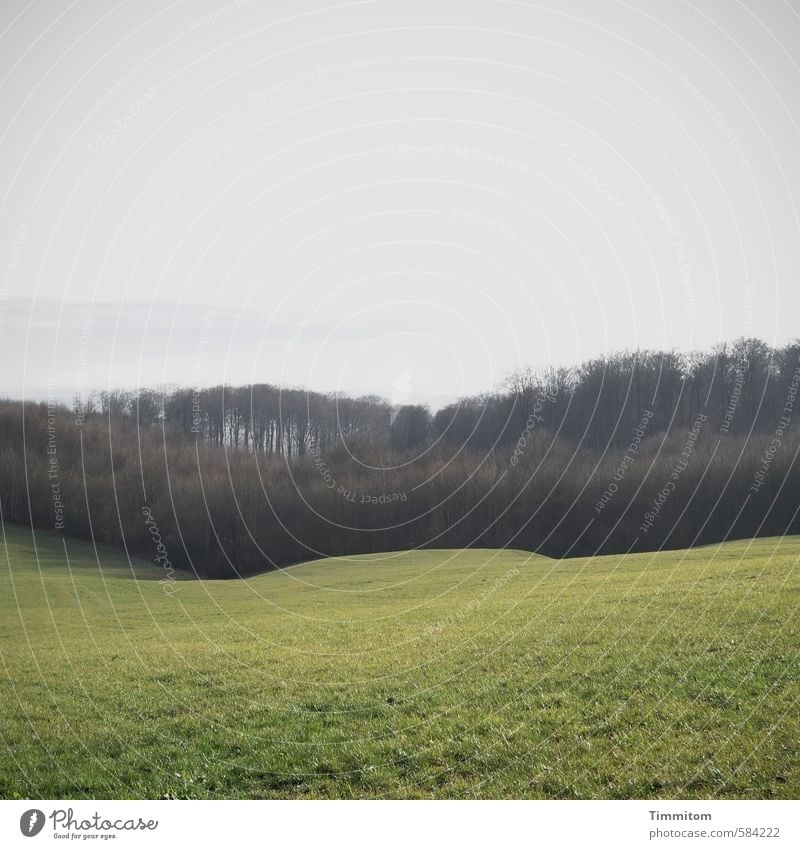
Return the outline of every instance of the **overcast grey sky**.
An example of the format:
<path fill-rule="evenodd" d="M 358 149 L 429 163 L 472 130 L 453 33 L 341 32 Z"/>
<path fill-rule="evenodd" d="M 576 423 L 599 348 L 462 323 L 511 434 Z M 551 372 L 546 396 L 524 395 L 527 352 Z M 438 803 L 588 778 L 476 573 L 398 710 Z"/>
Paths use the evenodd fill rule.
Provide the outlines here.
<path fill-rule="evenodd" d="M 344 2 L 72 2 L 4 0 L 0 7 L 1 215 L 0 238 L 0 393 L 18 397 L 71 396 L 76 389 L 147 385 L 269 382 L 390 395 L 399 380 L 409 400 L 441 401 L 489 388 L 517 365 L 571 364 L 607 350 L 629 347 L 695 348 L 749 334 L 778 344 L 798 335 L 800 28 L 797 3 L 724 0 L 696 2 L 510 1 Z"/>

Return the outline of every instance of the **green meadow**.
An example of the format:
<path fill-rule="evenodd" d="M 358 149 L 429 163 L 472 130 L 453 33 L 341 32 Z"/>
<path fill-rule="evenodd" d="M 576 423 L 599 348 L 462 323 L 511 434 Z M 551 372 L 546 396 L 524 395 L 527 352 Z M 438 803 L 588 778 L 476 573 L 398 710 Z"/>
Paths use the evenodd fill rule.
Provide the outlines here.
<path fill-rule="evenodd" d="M 164 570 L 115 550 L 6 525 L 0 553 L 0 796 L 7 798 L 429 798 L 796 798 L 800 792 L 800 616 L 800 537 L 743 541 L 684 551 L 560 560 L 509 550 L 431 550 L 313 561 L 246 580 L 162 582 Z"/>

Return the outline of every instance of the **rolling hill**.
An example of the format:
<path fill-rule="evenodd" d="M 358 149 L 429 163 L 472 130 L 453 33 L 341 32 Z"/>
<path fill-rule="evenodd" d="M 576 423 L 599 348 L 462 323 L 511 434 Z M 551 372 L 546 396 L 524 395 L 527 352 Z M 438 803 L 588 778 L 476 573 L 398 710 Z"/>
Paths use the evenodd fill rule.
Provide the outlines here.
<path fill-rule="evenodd" d="M 0 557 L 0 796 L 7 798 L 435 797 L 618 798 L 796 798 L 800 788 L 800 683 L 797 672 L 800 643 L 800 538 L 763 539 L 681 551 L 563 560 L 504 550 L 426 550 L 315 561 L 239 581 L 164 580 L 164 570 L 112 550 L 7 524 Z"/>

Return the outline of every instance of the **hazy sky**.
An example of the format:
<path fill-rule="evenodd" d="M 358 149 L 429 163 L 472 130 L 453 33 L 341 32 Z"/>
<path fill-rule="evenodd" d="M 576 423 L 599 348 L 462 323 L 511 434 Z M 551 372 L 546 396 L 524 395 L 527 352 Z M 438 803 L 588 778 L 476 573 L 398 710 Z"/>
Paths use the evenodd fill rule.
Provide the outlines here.
<path fill-rule="evenodd" d="M 0 6 L 1 215 L 0 238 L 0 394 L 70 397 L 76 389 L 145 385 L 269 382 L 390 395 L 398 381 L 409 400 L 441 401 L 488 388 L 519 365 L 568 364 L 621 347 L 695 348 L 749 334 L 780 344 L 799 334 L 800 18 L 797 5 L 775 0 L 679 2 L 523 1 L 351 2 L 74 2 L 4 0 Z"/>

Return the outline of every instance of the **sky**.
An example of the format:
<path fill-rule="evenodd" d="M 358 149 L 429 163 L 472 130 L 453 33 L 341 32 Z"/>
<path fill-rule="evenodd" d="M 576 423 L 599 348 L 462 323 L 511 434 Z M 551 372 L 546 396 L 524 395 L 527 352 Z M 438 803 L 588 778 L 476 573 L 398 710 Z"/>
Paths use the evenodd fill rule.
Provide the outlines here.
<path fill-rule="evenodd" d="M 0 8 L 0 269 L 0 396 L 65 400 L 91 389 L 269 383 L 391 397 L 438 406 L 460 396 L 490 389 L 516 368 L 567 365 L 623 348 L 695 349 L 753 334 L 777 345 L 798 337 L 800 255 L 800 13 L 789 2 L 654 2 L 482 0 L 318 2 L 249 0 L 184 2 L 3 2 Z"/>

